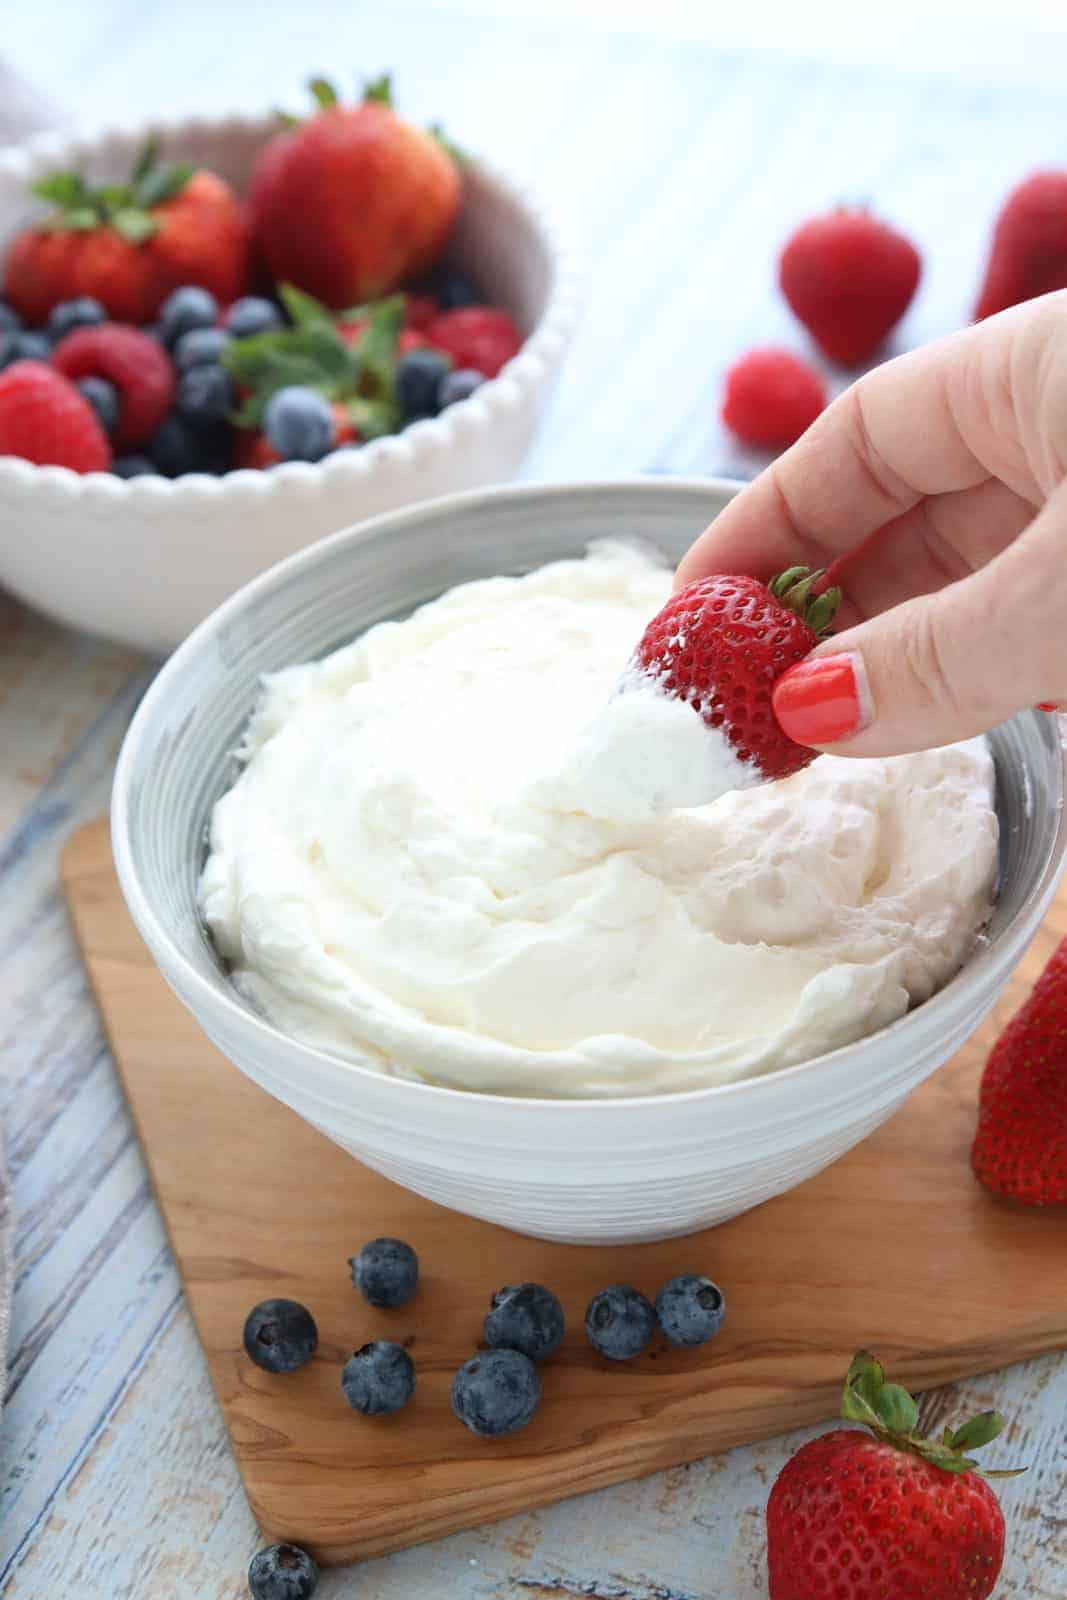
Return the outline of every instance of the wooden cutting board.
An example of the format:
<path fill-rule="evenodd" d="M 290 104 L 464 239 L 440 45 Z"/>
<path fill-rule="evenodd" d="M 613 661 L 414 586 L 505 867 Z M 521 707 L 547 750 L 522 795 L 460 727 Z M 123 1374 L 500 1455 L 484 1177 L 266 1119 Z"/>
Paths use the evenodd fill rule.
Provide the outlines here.
<path fill-rule="evenodd" d="M 537 1242 L 436 1207 L 370 1172 L 241 1075 L 211 1046 L 157 973 L 128 916 L 115 879 L 104 822 L 76 833 L 64 854 L 63 877 L 76 930 L 133 1114 L 249 1500 L 265 1534 L 303 1544 L 327 1565 L 386 1552 L 834 1415 L 844 1371 L 854 1350 L 868 1345 L 892 1364 L 895 1377 L 921 1389 L 1067 1345 L 1067 1215 L 1022 1210 L 992 1199 L 973 1182 L 967 1160 L 980 1064 L 998 1025 L 1019 1001 L 1067 925 L 1067 894 L 1061 897 L 1023 963 L 996 1018 L 889 1123 L 848 1156 L 798 1189 L 706 1234 L 655 1246 L 583 1248 Z M 490 1291 L 505 1283 L 534 1279 L 555 1287 L 569 1319 L 565 1345 L 544 1371 L 544 1401 L 531 1426 L 509 1440 L 479 1441 L 453 1418 L 448 1400 L 452 1374 L 476 1348 Z M 633 1364 L 610 1364 L 594 1355 L 581 1331 L 584 1306 L 598 1286 L 628 1280 L 652 1295 L 663 1280 L 682 1270 L 706 1271 L 725 1288 L 729 1310 L 724 1332 L 701 1352 L 654 1348 Z M 407 1341 L 419 1372 L 415 1400 L 396 1418 L 363 1420 L 342 1401 L 338 1374 L 351 1349 L 376 1336 Z M 321 1330 L 317 1358 L 297 1374 L 273 1377 L 250 1364 L 240 1346 L 246 1310 L 266 1296 L 289 1296 L 310 1306 Z M 389 1314 L 367 1308 L 350 1285 L 346 1260 L 367 1239 L 386 1232 L 414 1243 L 424 1270 L 419 1294 L 409 1307 Z"/>

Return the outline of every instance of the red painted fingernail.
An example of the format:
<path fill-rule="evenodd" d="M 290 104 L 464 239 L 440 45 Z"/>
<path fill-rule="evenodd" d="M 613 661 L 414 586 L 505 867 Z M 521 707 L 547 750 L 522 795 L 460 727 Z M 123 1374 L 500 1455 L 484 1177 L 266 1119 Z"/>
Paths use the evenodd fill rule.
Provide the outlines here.
<path fill-rule="evenodd" d="M 1036 707 L 1038 710 L 1051 713 L 1059 712 L 1062 708 L 1059 702 L 1039 702 Z"/>
<path fill-rule="evenodd" d="M 873 710 L 862 657 L 853 651 L 809 659 L 787 670 L 775 683 L 772 695 L 773 710 L 779 724 L 788 737 L 801 745 L 816 746 L 832 744 L 848 738 L 869 725 Z"/>

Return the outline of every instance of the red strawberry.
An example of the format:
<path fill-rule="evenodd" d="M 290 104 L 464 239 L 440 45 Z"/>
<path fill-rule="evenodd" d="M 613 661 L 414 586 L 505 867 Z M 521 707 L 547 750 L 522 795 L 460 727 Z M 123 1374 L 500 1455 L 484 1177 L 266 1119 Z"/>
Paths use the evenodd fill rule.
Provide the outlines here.
<path fill-rule="evenodd" d="M 750 351 L 731 366 L 726 375 L 722 419 L 734 434 L 746 442 L 760 447 L 783 448 L 796 442 L 826 406 L 827 397 L 822 378 L 810 366 L 785 349 L 768 347 Z"/>
<path fill-rule="evenodd" d="M 115 438 L 118 449 L 127 450 L 148 440 L 172 408 L 175 391 L 175 375 L 170 359 L 158 343 L 139 329 L 114 323 L 74 330 L 57 344 L 52 356 L 53 365 L 71 380 L 100 375 L 118 388 L 121 405 Z"/>
<path fill-rule="evenodd" d="M 237 468 L 250 469 L 263 469 L 278 464 L 283 459 L 279 453 L 273 449 L 266 437 L 261 431 L 238 431 L 234 451 L 234 463 Z"/>
<path fill-rule="evenodd" d="M 675 594 L 648 626 L 637 647 L 632 667 L 655 678 L 662 690 L 694 707 L 709 727 L 719 729 L 742 760 L 755 766 L 763 781 L 784 778 L 810 764 L 817 752 L 786 737 L 773 716 L 771 697 L 775 680 L 788 668 L 806 657 L 826 633 L 841 596 L 837 588 L 813 598 L 812 589 L 822 574 L 798 566 L 781 574 L 769 586 L 745 576 L 712 576 L 690 584 Z"/>
<path fill-rule="evenodd" d="M 476 370 L 488 378 L 495 378 L 503 366 L 517 354 L 522 344 L 522 336 L 507 312 L 490 306 L 467 306 L 440 313 L 425 328 L 427 342 L 452 357 L 457 368 Z"/>
<path fill-rule="evenodd" d="M 1002 208 L 996 223 L 990 256 L 975 313 L 977 321 L 1023 301 L 1067 287 L 1067 170 L 1035 172 L 1011 192 Z"/>
<path fill-rule="evenodd" d="M 779 284 L 792 310 L 830 360 L 849 366 L 859 364 L 871 356 L 903 315 L 915 294 L 921 271 L 921 258 L 910 240 L 863 209 L 842 209 L 803 223 L 787 242 L 779 261 Z"/>
<path fill-rule="evenodd" d="M 978 1125 L 972 1151 L 972 1164 L 977 1177 L 988 1189 L 1030 1205 L 1067 1204 L 1067 943 L 1065 939 L 1057 948 L 1028 999 L 1003 1031 L 988 1059 L 981 1082 Z"/>
<path fill-rule="evenodd" d="M 805 1445 L 783 1468 L 772 1489 L 766 1512 L 770 1600 L 917 1600 L 987 1600 L 996 1584 L 1004 1554 L 1004 1520 L 999 1503 L 968 1452 L 989 1443 L 1004 1427 L 997 1413 L 979 1414 L 954 1432 L 946 1430 L 940 1442 L 916 1434 L 919 1407 L 905 1389 L 885 1382 L 881 1365 L 864 1352 L 852 1361 L 841 1408 L 846 1420 L 862 1423 L 872 1431 L 836 1430 Z"/>
<path fill-rule="evenodd" d="M 154 146 L 147 147 L 129 183 L 91 188 L 78 173 L 55 173 L 35 186 L 35 193 L 57 207 L 48 218 L 14 237 L 5 257 L 4 295 L 29 322 L 42 322 L 55 304 L 86 294 L 99 300 L 116 321 L 147 323 L 173 289 L 186 284 L 202 285 L 226 303 L 243 293 L 247 283 L 248 250 L 246 226 L 241 205 L 222 179 L 187 165 L 156 167 Z"/>
<path fill-rule="evenodd" d="M 0 374 L 0 455 L 17 456 L 40 465 L 61 465 L 79 473 L 106 472 L 111 466 L 111 454 L 107 438 L 91 405 L 69 381 L 43 362 L 17 361 Z"/>
<path fill-rule="evenodd" d="M 460 199 L 460 174 L 455 160 L 436 137 L 401 120 L 391 108 L 388 79 L 369 87 L 362 105 L 338 105 L 334 91 L 318 79 L 312 87 L 322 109 L 302 126 L 271 139 L 257 160 L 251 179 L 249 205 L 255 239 L 276 281 L 294 284 L 336 310 L 382 295 L 429 267 L 440 253 L 452 229 Z"/>

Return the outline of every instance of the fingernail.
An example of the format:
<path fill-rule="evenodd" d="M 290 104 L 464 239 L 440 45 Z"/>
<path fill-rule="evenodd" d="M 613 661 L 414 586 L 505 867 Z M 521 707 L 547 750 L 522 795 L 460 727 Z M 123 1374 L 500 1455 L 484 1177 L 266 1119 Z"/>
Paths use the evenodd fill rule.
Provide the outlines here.
<path fill-rule="evenodd" d="M 776 682 L 772 694 L 772 705 L 776 719 L 787 736 L 802 745 L 817 746 L 837 743 L 854 735 L 870 724 L 873 717 L 873 708 L 863 659 L 857 652 L 844 652 L 806 660 L 787 670 Z"/>
<path fill-rule="evenodd" d="M 1044 712 L 1053 713 L 1061 712 L 1064 708 L 1060 702 L 1038 702 L 1036 709 Z"/>

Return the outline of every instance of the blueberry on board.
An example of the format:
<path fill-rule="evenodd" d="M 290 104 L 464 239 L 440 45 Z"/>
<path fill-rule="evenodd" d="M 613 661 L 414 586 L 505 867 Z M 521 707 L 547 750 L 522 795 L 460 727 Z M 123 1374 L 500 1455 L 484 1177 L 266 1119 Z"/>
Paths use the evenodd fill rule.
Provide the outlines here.
<path fill-rule="evenodd" d="M 350 1357 L 343 1369 L 341 1379 L 344 1394 L 352 1408 L 365 1416 L 394 1414 L 406 1405 L 414 1392 L 416 1381 L 415 1367 L 407 1351 L 394 1342 L 380 1340 L 365 1344 Z"/>
<path fill-rule="evenodd" d="M 466 1362 L 458 1371 L 453 1381 L 451 1396 L 453 1411 L 460 1421 L 473 1432 L 484 1437 L 496 1437 L 509 1434 L 523 1427 L 531 1420 L 541 1399 L 542 1387 L 537 1367 L 531 1359 L 520 1351 L 501 1348 L 478 1354 Z"/>
<path fill-rule="evenodd" d="M 0 300 L 0 334 L 19 331 L 22 326 L 21 317 L 6 301 Z"/>
<path fill-rule="evenodd" d="M 120 410 L 120 397 L 117 388 L 107 380 L 99 377 L 91 376 L 77 381 L 76 386 L 94 410 L 105 433 L 109 434 L 113 433 L 118 423 Z"/>
<path fill-rule="evenodd" d="M 655 1309 L 662 1331 L 672 1344 L 684 1347 L 694 1347 L 709 1341 L 721 1328 L 725 1314 L 725 1298 L 716 1284 L 706 1277 L 692 1274 L 682 1274 L 671 1279 L 662 1287 L 656 1298 Z"/>
<path fill-rule="evenodd" d="M 418 1258 L 414 1249 L 404 1241 L 388 1237 L 382 1237 L 369 1241 L 349 1262 L 353 1284 L 370 1304 L 379 1308 L 395 1308 L 406 1304 L 414 1295 L 418 1281 Z"/>
<path fill-rule="evenodd" d="M 112 468 L 113 474 L 123 479 L 130 479 L 141 476 L 150 475 L 159 475 L 159 470 L 153 462 L 144 455 L 131 454 L 118 457 L 113 461 Z"/>
<path fill-rule="evenodd" d="M 279 1544 L 261 1550 L 253 1557 L 248 1570 L 248 1584 L 253 1600 L 309 1600 L 317 1588 L 319 1575 L 316 1563 L 304 1550 L 289 1544 Z"/>
<path fill-rule="evenodd" d="M 174 346 L 173 359 L 178 372 L 184 372 L 201 365 L 218 364 L 227 346 L 231 341 L 231 336 L 226 330 L 217 328 L 199 328 L 182 335 Z"/>
<path fill-rule="evenodd" d="M 221 366 L 213 364 L 193 367 L 181 376 L 178 383 L 175 404 L 176 411 L 186 421 L 197 427 L 209 426 L 225 421 L 236 405 L 236 392 L 233 380 Z"/>
<path fill-rule="evenodd" d="M 493 1348 L 507 1348 L 519 1351 L 535 1362 L 545 1360 L 559 1348 L 564 1334 L 564 1316 L 559 1300 L 548 1288 L 536 1283 L 504 1287 L 493 1295 L 484 1324 L 485 1340 Z"/>
<path fill-rule="evenodd" d="M 396 378 L 397 398 L 405 419 L 411 421 L 435 414 L 438 408 L 440 386 L 449 369 L 449 363 L 444 356 L 431 350 L 415 349 L 404 354 L 397 363 Z"/>
<path fill-rule="evenodd" d="M 243 1333 L 244 1348 L 251 1359 L 264 1370 L 277 1373 L 294 1371 L 308 1362 L 317 1348 L 318 1334 L 315 1322 L 309 1311 L 300 1303 L 283 1298 L 265 1300 L 254 1307 L 247 1316 Z"/>
<path fill-rule="evenodd" d="M 52 349 L 50 340 L 42 332 L 24 331 L 14 335 L 14 354 L 12 359 L 50 362 Z"/>
<path fill-rule="evenodd" d="M 585 1328 L 591 1344 L 598 1353 L 612 1360 L 628 1360 L 642 1353 L 648 1347 L 656 1328 L 656 1312 L 649 1300 L 637 1290 L 627 1285 L 612 1285 L 600 1291 L 591 1301 L 586 1311 Z"/>
<path fill-rule="evenodd" d="M 332 448 L 334 440 L 334 419 L 329 405 L 323 397 L 313 389 L 301 386 L 289 386 L 276 391 L 269 401 L 264 412 L 263 427 L 270 444 L 286 460 L 317 461 Z"/>
<path fill-rule="evenodd" d="M 484 374 L 470 368 L 463 368 L 448 371 L 442 379 L 438 395 L 438 406 L 442 409 L 466 399 L 476 392 L 487 380 Z"/>
<path fill-rule="evenodd" d="M 104 306 L 97 299 L 87 296 L 81 296 L 55 305 L 48 318 L 46 331 L 52 341 L 56 342 L 77 328 L 97 326 L 109 320 Z"/>
<path fill-rule="evenodd" d="M 217 321 L 219 308 L 214 296 L 204 289 L 196 286 L 186 286 L 174 290 L 164 303 L 159 314 L 159 333 L 162 341 L 172 349 L 182 335 L 194 329 L 213 327 Z"/>
<path fill-rule="evenodd" d="M 248 338 L 264 332 L 281 330 L 286 324 L 279 307 L 265 297 L 247 296 L 235 301 L 230 307 L 225 318 L 225 327 L 233 338 Z"/>

